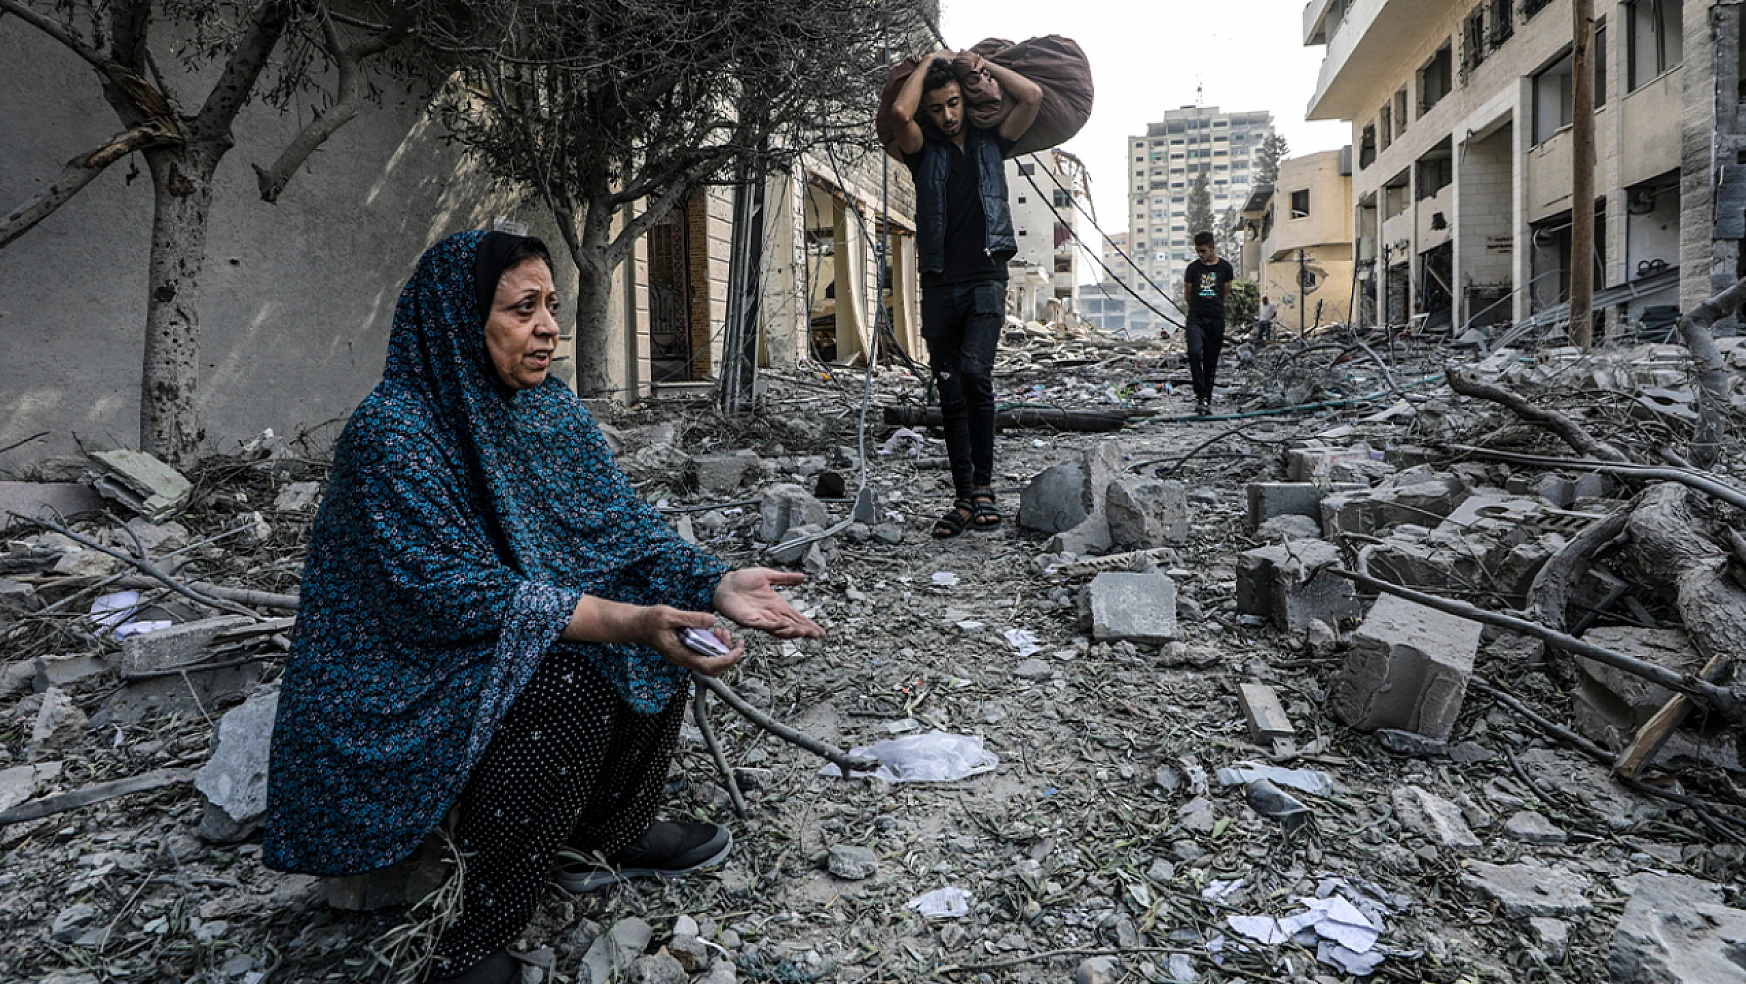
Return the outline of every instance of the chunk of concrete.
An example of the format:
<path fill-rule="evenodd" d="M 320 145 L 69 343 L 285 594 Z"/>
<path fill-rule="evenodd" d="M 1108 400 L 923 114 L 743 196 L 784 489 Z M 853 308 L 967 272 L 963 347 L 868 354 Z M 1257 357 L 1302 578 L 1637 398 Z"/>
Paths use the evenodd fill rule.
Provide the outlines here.
<path fill-rule="evenodd" d="M 1035 532 L 1052 534 L 1068 531 L 1080 525 L 1090 516 L 1093 504 L 1089 497 L 1087 473 L 1082 461 L 1068 461 L 1049 467 L 1034 477 L 1021 492 L 1017 521 L 1022 528 Z"/>
<path fill-rule="evenodd" d="M 1087 588 L 1084 595 L 1094 638 L 1100 641 L 1130 641 L 1149 644 L 1164 643 L 1177 635 L 1176 586 L 1168 576 L 1160 573 L 1134 573 L 1106 572 L 1096 576 Z"/>
<path fill-rule="evenodd" d="M 1324 498 L 1321 504 L 1323 529 L 1330 538 L 1342 534 L 1375 535 L 1380 531 L 1405 523 L 1430 527 L 1449 516 L 1469 495 L 1466 484 L 1454 475 L 1443 475 L 1428 481 L 1333 494 Z"/>
<path fill-rule="evenodd" d="M 135 517 L 125 524 L 127 529 L 151 555 L 156 555 L 176 551 L 187 547 L 190 541 L 188 530 L 181 524 L 173 521 L 162 524 L 155 524 L 142 517 Z"/>
<path fill-rule="evenodd" d="M 1457 805 L 1418 786 L 1408 785 L 1394 789 L 1392 799 L 1397 817 L 1404 826 L 1442 848 L 1459 851 L 1479 851 L 1484 845 L 1472 832 Z"/>
<path fill-rule="evenodd" d="M 1321 539 L 1320 519 L 1301 515 L 1281 515 L 1265 521 L 1254 531 L 1255 538 L 1269 542 L 1287 542 L 1296 540 Z"/>
<path fill-rule="evenodd" d="M 1461 876 L 1462 887 L 1496 903 L 1506 917 L 1522 919 L 1538 917 L 1549 918 L 1588 914 L 1594 907 L 1585 894 L 1591 884 L 1586 877 L 1564 868 L 1525 863 L 1504 866 L 1478 861 L 1467 861 Z"/>
<path fill-rule="evenodd" d="M 74 746 L 82 740 L 89 722 L 85 713 L 75 706 L 69 696 L 59 688 L 50 688 L 44 692 L 33 722 L 29 744 L 29 754 L 34 760 L 49 751 Z"/>
<path fill-rule="evenodd" d="M 749 471 L 758 466 L 759 460 L 755 453 L 733 454 L 699 455 L 690 460 L 689 471 L 698 488 L 706 494 L 723 495 L 737 490 Z"/>
<path fill-rule="evenodd" d="M 321 485 L 316 482 L 295 482 L 289 484 L 280 490 L 273 503 L 273 509 L 278 512 L 295 513 L 314 512 L 318 505 L 321 494 Z"/>
<path fill-rule="evenodd" d="M 831 525 L 828 507 L 797 484 L 784 483 L 768 487 L 761 495 L 761 521 L 760 539 L 769 543 L 779 543 L 787 531 L 793 526 L 810 525 L 822 528 Z"/>
<path fill-rule="evenodd" d="M 1578 683 L 1573 693 L 1573 724 L 1587 737 L 1617 751 L 1631 742 L 1637 730 L 1651 719 L 1672 696 L 1671 692 L 1642 678 L 1582 657 L 1577 657 Z M 1698 673 L 1704 662 L 1683 631 L 1673 629 L 1603 626 L 1590 629 L 1583 638 L 1597 645 L 1683 673 Z"/>
<path fill-rule="evenodd" d="M 1311 622 L 1320 621 L 1332 625 L 1362 612 L 1350 581 L 1326 572 L 1323 568 L 1337 564 L 1341 557 L 1338 548 L 1323 540 L 1299 540 L 1253 549 L 1239 556 L 1237 570 L 1237 604 L 1239 613 L 1267 617 L 1282 631 L 1295 632 L 1306 630 Z"/>
<path fill-rule="evenodd" d="M 203 657 L 206 649 L 221 633 L 254 624 L 254 620 L 246 616 L 234 615 L 202 619 L 184 623 L 154 632 L 130 636 L 122 641 L 122 673 L 157 671 L 196 663 Z"/>
<path fill-rule="evenodd" d="M 873 877 L 877 872 L 877 855 L 869 848 L 845 845 L 832 845 L 827 852 L 827 869 L 836 877 L 848 880 L 862 880 Z"/>
<path fill-rule="evenodd" d="M 688 978 L 685 968 L 670 952 L 663 949 L 655 954 L 639 957 L 632 962 L 626 978 L 631 984 L 685 984 Z"/>
<path fill-rule="evenodd" d="M 67 688 L 75 684 L 104 673 L 109 667 L 99 656 L 88 654 L 38 657 L 35 661 L 34 690 L 40 694 L 52 688 Z"/>
<path fill-rule="evenodd" d="M 1329 696 L 1332 709 L 1341 720 L 1364 731 L 1385 728 L 1412 731 L 1439 741 L 1447 741 L 1455 726 L 1480 640 L 1480 624 L 1390 595 L 1382 595 L 1349 641 L 1349 654 Z"/>
<path fill-rule="evenodd" d="M 1533 811 L 1519 811 L 1504 821 L 1503 830 L 1506 835 L 1520 842 L 1540 846 L 1552 846 L 1564 844 L 1568 838 L 1565 832 L 1551 823 L 1545 816 Z"/>
<path fill-rule="evenodd" d="M 1112 546 L 1109 523 L 1104 513 L 1098 512 L 1091 515 L 1074 527 L 1059 533 L 1052 537 L 1045 543 L 1044 552 L 1057 554 L 1069 553 L 1080 557 L 1108 552 Z"/>
<path fill-rule="evenodd" d="M 189 480 L 167 464 L 149 454 L 129 449 L 89 453 L 89 466 L 82 480 L 103 496 L 116 501 L 154 522 L 160 521 L 186 502 L 193 489 Z"/>
<path fill-rule="evenodd" d="M 1281 516 L 1294 515 L 1309 517 L 1319 523 L 1323 489 L 1312 482 L 1255 482 L 1246 486 L 1248 529 L 1255 532 L 1266 522 Z"/>
<path fill-rule="evenodd" d="M 1186 486 L 1179 482 L 1129 476 L 1113 480 L 1107 488 L 1105 508 L 1112 545 L 1118 549 L 1135 550 L 1187 542 L 1192 532 Z"/>
<path fill-rule="evenodd" d="M 17 766 L 0 771 L 0 813 L 33 798 L 41 786 L 59 776 L 63 766 L 59 760 Z"/>
<path fill-rule="evenodd" d="M 1682 875 L 1643 873 L 1613 881 L 1615 886 L 1630 893 L 1630 898 L 1615 930 L 1609 960 L 1610 980 L 1617 984 L 1746 984 L 1746 911 L 1723 905 L 1720 886 Z"/>
<path fill-rule="evenodd" d="M 215 731 L 215 747 L 207 762 L 195 773 L 194 786 L 203 798 L 205 809 L 198 832 L 208 840 L 227 843 L 241 840 L 253 832 L 265 810 L 269 754 L 279 695 L 276 687 L 252 695 L 246 702 L 223 715 Z"/>
<path fill-rule="evenodd" d="M 1536 917 L 1529 920 L 1530 929 L 1536 941 L 1539 950 L 1548 963 L 1557 964 L 1563 961 L 1568 951 L 1568 924 L 1560 920 L 1541 917 Z"/>
<path fill-rule="evenodd" d="M 1333 466 L 1340 462 L 1371 461 L 1371 451 L 1366 445 L 1350 448 L 1316 447 L 1290 449 L 1286 453 L 1286 469 L 1289 481 L 1296 483 L 1326 482 L 1330 479 Z"/>

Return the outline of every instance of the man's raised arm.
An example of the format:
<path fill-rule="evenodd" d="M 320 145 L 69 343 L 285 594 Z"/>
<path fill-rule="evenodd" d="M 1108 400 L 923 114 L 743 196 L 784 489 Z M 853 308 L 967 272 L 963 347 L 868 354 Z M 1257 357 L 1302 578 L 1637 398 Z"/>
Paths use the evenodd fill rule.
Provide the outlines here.
<path fill-rule="evenodd" d="M 984 64 L 994 79 L 998 82 L 1004 95 L 1013 100 L 1014 106 L 999 128 L 999 136 L 1008 141 L 1016 141 L 1026 133 L 1037 117 L 1043 94 L 1042 89 L 1034 82 L 1012 70 L 985 59 Z"/>
<path fill-rule="evenodd" d="M 903 154 L 915 154 L 921 150 L 925 142 L 923 132 L 915 117 L 919 110 L 928 69 L 934 61 L 942 60 L 949 64 L 955 53 L 947 49 L 941 49 L 922 59 L 900 90 L 887 111 L 887 121 L 895 136 L 895 143 Z"/>

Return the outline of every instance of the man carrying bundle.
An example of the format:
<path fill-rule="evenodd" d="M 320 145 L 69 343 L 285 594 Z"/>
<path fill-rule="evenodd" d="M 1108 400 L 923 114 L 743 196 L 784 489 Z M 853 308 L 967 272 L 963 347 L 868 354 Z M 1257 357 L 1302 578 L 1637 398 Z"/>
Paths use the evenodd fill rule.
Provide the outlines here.
<path fill-rule="evenodd" d="M 954 506 L 933 527 L 936 538 L 956 537 L 969 527 L 982 532 L 997 529 L 1003 520 L 992 488 L 995 415 L 992 369 L 1005 312 L 1007 261 L 1017 252 L 1003 159 L 1036 118 L 1043 95 L 1041 87 L 1010 69 L 986 61 L 981 63 L 1012 106 L 997 128 L 985 131 L 970 125 L 964 93 L 952 65 L 955 53 L 944 49 L 922 60 L 885 111 L 883 124 L 913 175 L 917 191 L 918 259 L 922 290 L 922 325 L 938 390 L 955 490 Z"/>

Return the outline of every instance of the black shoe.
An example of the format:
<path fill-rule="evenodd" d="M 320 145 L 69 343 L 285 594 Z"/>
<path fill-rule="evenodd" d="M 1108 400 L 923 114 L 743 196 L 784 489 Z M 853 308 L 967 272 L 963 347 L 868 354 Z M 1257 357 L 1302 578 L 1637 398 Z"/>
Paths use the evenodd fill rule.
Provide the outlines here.
<path fill-rule="evenodd" d="M 1211 401 L 1206 399 L 1197 400 L 1196 407 L 1196 415 L 1202 417 L 1206 417 L 1211 415 Z"/>
<path fill-rule="evenodd" d="M 553 880 L 568 892 L 581 893 L 635 878 L 673 878 L 715 865 L 725 858 L 732 845 L 731 833 L 724 826 L 691 822 L 660 821 L 655 823 L 635 842 L 601 861 L 570 848 L 560 849 Z"/>
<path fill-rule="evenodd" d="M 456 975 L 438 978 L 427 978 L 429 984 L 517 984 L 521 978 L 520 966 L 506 949 L 500 949 L 468 969 Z"/>

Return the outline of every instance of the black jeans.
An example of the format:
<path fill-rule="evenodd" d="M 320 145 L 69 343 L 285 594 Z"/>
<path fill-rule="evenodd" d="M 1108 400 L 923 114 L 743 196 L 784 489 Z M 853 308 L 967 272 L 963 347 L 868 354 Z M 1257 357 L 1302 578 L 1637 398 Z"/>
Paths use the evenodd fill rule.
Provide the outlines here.
<path fill-rule="evenodd" d="M 924 288 L 922 300 L 922 334 L 928 344 L 931 365 L 938 388 L 949 461 L 957 496 L 968 498 L 973 487 L 992 485 L 996 407 L 991 373 L 1004 319 L 1006 284 L 1002 281 L 978 281 Z"/>
<path fill-rule="evenodd" d="M 1186 325 L 1186 338 L 1189 364 L 1195 397 L 1201 401 L 1209 401 L 1213 397 L 1217 366 L 1224 342 L 1225 326 L 1223 319 L 1201 318 L 1191 318 Z"/>

